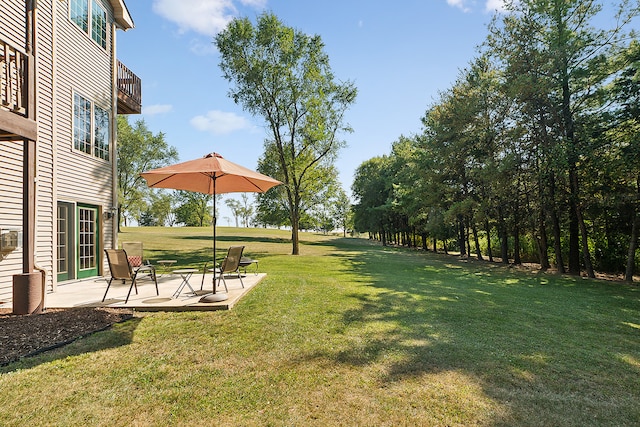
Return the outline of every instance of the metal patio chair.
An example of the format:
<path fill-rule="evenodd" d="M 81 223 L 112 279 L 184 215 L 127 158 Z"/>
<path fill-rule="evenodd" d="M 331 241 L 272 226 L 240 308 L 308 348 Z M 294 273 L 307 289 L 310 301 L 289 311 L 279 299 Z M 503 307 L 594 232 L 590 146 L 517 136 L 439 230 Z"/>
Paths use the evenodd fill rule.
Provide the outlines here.
<path fill-rule="evenodd" d="M 135 286 L 136 292 L 138 295 L 137 282 L 138 276 L 141 272 L 149 274 L 155 284 L 157 295 L 159 295 L 158 285 L 154 267 L 150 265 L 145 265 L 143 264 L 137 267 L 132 266 L 129 260 L 127 253 L 124 249 L 104 249 L 108 261 L 111 277 L 108 282 L 108 285 L 102 300 L 103 303 L 113 280 L 122 280 L 124 284 L 128 280 L 132 281 L 125 301 L 127 303 L 131 293 L 131 291 Z"/>

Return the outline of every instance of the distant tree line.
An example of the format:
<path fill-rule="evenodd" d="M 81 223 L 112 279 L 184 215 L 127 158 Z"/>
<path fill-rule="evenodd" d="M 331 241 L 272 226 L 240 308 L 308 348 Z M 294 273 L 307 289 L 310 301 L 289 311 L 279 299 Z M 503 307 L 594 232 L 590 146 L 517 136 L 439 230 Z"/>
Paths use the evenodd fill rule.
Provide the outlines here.
<path fill-rule="evenodd" d="M 594 270 L 621 273 L 630 282 L 639 263 L 637 245 L 640 222 L 640 46 L 635 35 L 624 30 L 638 15 L 638 2 L 620 1 L 615 16 L 606 16 L 606 22 L 616 22 L 615 28 L 603 30 L 593 27 L 603 7 L 598 2 L 582 0 L 521 0 L 506 2 L 507 13 L 497 15 L 488 28 L 488 36 L 479 53 L 459 75 L 452 87 L 441 93 L 422 118 L 423 130 L 415 136 L 399 136 L 388 155 L 373 158 L 359 165 L 353 184 L 355 228 L 385 243 L 455 251 L 463 255 L 517 263 L 535 260 L 545 269 L 553 265 L 561 272 L 594 276 Z"/>
<path fill-rule="evenodd" d="M 138 120 L 133 125 L 129 123 L 127 116 L 118 116 L 118 147 L 119 225 L 136 224 L 142 226 L 209 226 L 212 222 L 212 196 L 194 192 L 148 188 L 140 173 L 150 169 L 168 165 L 178 161 L 177 151 L 166 142 L 163 133 L 154 134 L 148 129 L 144 120 Z M 329 178 L 316 182 L 317 192 L 301 198 L 305 202 L 301 206 L 302 218 L 300 225 L 302 229 L 328 232 L 337 229 L 342 229 L 345 233 L 349 226 L 350 202 L 337 181 L 337 172 Z M 261 226 L 284 227 L 290 226 L 289 218 L 286 214 L 286 203 L 281 200 L 282 193 L 269 192 L 256 202 L 257 206 L 252 205 L 247 194 L 240 194 L 240 200 L 228 198 L 224 201 L 234 217 L 236 226 Z M 223 195 L 217 195 L 218 207 Z"/>

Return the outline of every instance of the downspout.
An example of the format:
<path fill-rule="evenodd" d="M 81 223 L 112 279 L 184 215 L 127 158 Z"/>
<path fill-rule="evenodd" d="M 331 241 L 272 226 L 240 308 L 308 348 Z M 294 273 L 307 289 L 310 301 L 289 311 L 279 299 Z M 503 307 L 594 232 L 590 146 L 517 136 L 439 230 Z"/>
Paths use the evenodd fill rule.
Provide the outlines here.
<path fill-rule="evenodd" d="M 23 273 L 33 273 L 35 262 L 35 196 L 36 154 L 36 141 L 24 138 L 23 166 Z M 36 8 L 34 0 L 27 0 L 25 9 L 26 13 L 26 52 L 28 59 L 28 81 L 27 88 L 28 94 L 27 115 L 28 119 L 36 120 L 35 95 L 36 86 L 35 81 L 35 12 Z"/>
<path fill-rule="evenodd" d="M 52 201 L 53 234 L 55 240 L 55 244 L 57 244 L 58 223 L 57 218 L 58 214 L 57 207 L 58 200 L 57 191 L 57 156 L 58 120 L 56 119 L 58 111 L 57 82 L 56 63 L 57 65 L 57 29 L 56 24 L 57 20 L 56 9 L 56 2 L 52 2 L 51 7 L 51 42 L 52 50 L 51 73 L 51 89 L 52 111 L 52 186 L 51 191 L 52 197 Z M 58 273 L 56 245 L 52 247 L 52 260 L 51 275 L 52 291 L 56 293 L 57 287 L 57 273 Z"/>
<path fill-rule="evenodd" d="M 116 50 L 116 35 L 117 29 L 115 19 L 112 25 L 112 46 L 111 50 L 112 74 L 112 120 L 110 121 L 111 133 L 111 143 L 112 175 L 112 205 L 109 207 L 112 215 L 112 248 L 118 248 L 118 223 L 119 215 L 117 211 L 113 212 L 112 207 L 118 208 L 118 176 L 117 172 L 118 168 L 117 147 L 117 114 L 118 92 L 118 68 Z"/>

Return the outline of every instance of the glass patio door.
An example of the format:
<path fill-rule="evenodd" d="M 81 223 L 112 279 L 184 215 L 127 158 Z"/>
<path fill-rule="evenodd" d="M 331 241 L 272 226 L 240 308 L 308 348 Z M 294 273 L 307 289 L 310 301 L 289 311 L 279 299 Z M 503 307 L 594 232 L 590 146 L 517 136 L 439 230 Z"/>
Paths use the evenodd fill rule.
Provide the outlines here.
<path fill-rule="evenodd" d="M 76 261 L 78 278 L 84 278 L 98 275 L 98 265 L 99 261 L 98 250 L 99 235 L 98 218 L 98 210 L 96 207 L 84 205 L 78 205 L 77 212 L 77 254 Z"/>
<path fill-rule="evenodd" d="M 59 282 L 75 278 L 74 245 L 74 229 L 75 207 L 72 203 L 58 202 L 57 207 L 57 237 L 56 248 L 57 280 Z"/>

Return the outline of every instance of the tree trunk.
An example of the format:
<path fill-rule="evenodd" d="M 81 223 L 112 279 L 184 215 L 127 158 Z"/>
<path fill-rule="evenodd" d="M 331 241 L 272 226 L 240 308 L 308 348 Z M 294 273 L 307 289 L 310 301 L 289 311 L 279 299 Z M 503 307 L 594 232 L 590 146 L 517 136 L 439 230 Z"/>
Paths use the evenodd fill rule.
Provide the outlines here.
<path fill-rule="evenodd" d="M 578 206 L 577 214 L 581 233 L 582 247 L 582 251 L 584 260 L 585 268 L 587 272 L 588 277 L 595 278 L 595 274 L 593 268 L 590 257 L 590 252 L 589 252 L 587 231 L 582 214 L 580 207 Z"/>
<path fill-rule="evenodd" d="M 518 204 L 516 204 L 514 211 L 514 264 L 518 265 L 522 264 L 521 258 L 520 247 L 520 230 L 519 223 L 520 225 L 519 213 L 520 213 Z"/>
<path fill-rule="evenodd" d="M 557 210 L 555 199 L 555 192 L 556 188 L 555 183 L 555 179 L 552 175 L 550 178 L 550 198 L 553 204 L 549 208 L 549 214 L 551 218 L 554 240 L 554 247 L 556 268 L 559 273 L 563 274 L 566 272 L 562 255 L 561 236 L 560 221 Z"/>
<path fill-rule="evenodd" d="M 117 219 L 117 231 L 119 234 L 122 230 L 121 229 L 122 220 L 121 205 L 119 205 L 116 213 Z M 126 221 L 126 218 L 125 219 Z"/>
<path fill-rule="evenodd" d="M 292 228 L 292 255 L 299 255 L 299 236 L 300 214 L 300 203 L 299 192 L 290 195 L 289 199 L 293 201 L 292 206 L 290 212 Z"/>
<path fill-rule="evenodd" d="M 640 218 L 636 212 L 634 212 L 633 220 L 628 253 L 626 269 L 625 276 L 625 281 L 629 282 L 633 282 L 633 276 L 635 264 L 635 253 L 637 248 L 637 244 L 640 225 Z"/>
<path fill-rule="evenodd" d="M 465 221 L 465 233 L 466 249 L 466 253 L 469 255 L 467 256 L 471 256 L 470 236 L 469 229 L 469 222 L 468 217 Z"/>
<path fill-rule="evenodd" d="M 509 264 L 508 253 L 508 240 L 505 223 L 501 208 L 499 208 L 498 213 L 499 218 L 498 219 L 498 228 L 499 236 L 501 243 L 501 256 L 503 264 Z"/>
<path fill-rule="evenodd" d="M 479 239 L 478 235 L 478 231 L 476 225 L 474 225 L 476 224 L 472 225 L 472 230 L 474 238 L 474 242 L 476 250 L 476 255 L 478 260 L 483 260 L 483 257 L 481 253 Z"/>
<path fill-rule="evenodd" d="M 493 262 L 492 250 L 491 241 L 491 231 L 489 221 L 487 218 L 485 221 L 485 227 L 487 239 L 487 243 L 488 257 L 490 262 Z"/>
<path fill-rule="evenodd" d="M 570 105 L 570 99 L 571 93 L 569 83 L 567 59 L 563 58 L 562 101 L 562 118 L 564 123 L 568 148 L 567 158 L 568 162 L 569 186 L 570 190 L 569 203 L 570 207 L 569 214 L 569 273 L 575 275 L 580 275 L 580 253 L 579 230 L 578 207 L 579 195 L 577 185 L 577 151 L 574 129 L 574 123 Z"/>
<path fill-rule="evenodd" d="M 299 223 L 297 219 L 297 217 L 292 224 L 292 255 L 299 255 L 299 237 L 298 233 L 299 229 Z"/>
<path fill-rule="evenodd" d="M 461 216 L 458 216 L 458 244 L 460 252 L 460 256 L 465 256 L 466 254 L 466 248 L 464 222 Z"/>
<path fill-rule="evenodd" d="M 577 175 L 575 169 L 571 177 L 571 187 L 572 199 L 575 194 L 575 201 L 574 205 L 575 213 L 575 218 L 579 228 L 582 244 L 582 251 L 585 267 L 588 277 L 595 278 L 595 276 L 592 265 L 589 252 L 587 231 L 580 204 L 577 199 L 579 192 L 579 187 Z"/>
<path fill-rule="evenodd" d="M 546 230 L 546 225 L 544 219 L 544 209 L 540 208 L 539 215 L 538 223 L 539 231 L 539 235 L 537 239 L 536 237 L 537 248 L 538 246 L 539 262 L 542 270 L 546 270 L 550 268 L 550 265 L 548 257 L 548 242 Z"/>
<path fill-rule="evenodd" d="M 514 229 L 514 264 L 519 265 L 523 264 L 522 263 L 520 251 L 520 229 L 518 225 L 516 225 Z"/>

